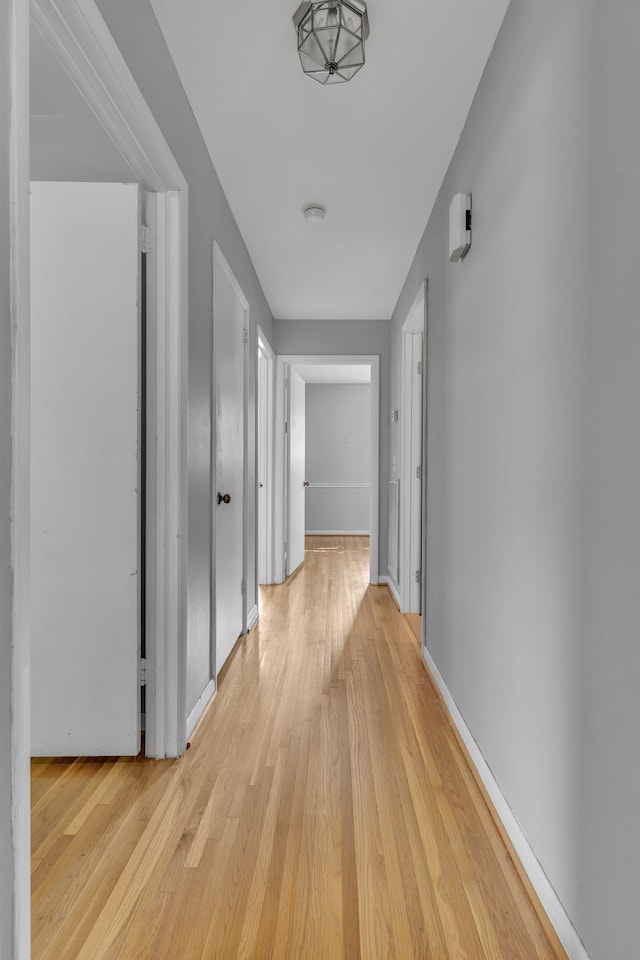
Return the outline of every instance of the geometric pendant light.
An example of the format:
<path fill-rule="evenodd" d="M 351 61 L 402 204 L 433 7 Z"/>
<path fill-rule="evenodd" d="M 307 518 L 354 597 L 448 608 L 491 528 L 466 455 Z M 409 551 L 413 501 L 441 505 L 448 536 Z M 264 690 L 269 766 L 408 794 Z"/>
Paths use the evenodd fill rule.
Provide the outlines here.
<path fill-rule="evenodd" d="M 303 72 L 324 85 L 349 81 L 365 63 L 365 41 L 369 35 L 369 25 L 366 3 L 362 0 L 314 0 L 301 3 L 293 18 L 297 33 L 297 45 Z"/>

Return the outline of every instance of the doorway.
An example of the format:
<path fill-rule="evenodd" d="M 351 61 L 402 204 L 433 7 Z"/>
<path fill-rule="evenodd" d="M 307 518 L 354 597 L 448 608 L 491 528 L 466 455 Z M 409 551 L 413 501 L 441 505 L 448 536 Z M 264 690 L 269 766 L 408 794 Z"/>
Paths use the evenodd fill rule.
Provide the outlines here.
<path fill-rule="evenodd" d="M 369 461 L 362 471 L 368 475 L 361 478 L 357 486 L 369 485 L 368 527 L 369 531 L 369 577 L 372 584 L 378 584 L 379 500 L 379 357 L 354 355 L 285 355 L 277 357 L 276 421 L 275 565 L 275 582 L 283 582 L 287 574 L 296 568 L 291 564 L 299 557 L 298 564 L 304 558 L 305 494 L 313 485 L 319 488 L 324 483 L 304 476 L 304 457 L 300 473 L 300 456 L 291 458 L 291 401 L 293 397 L 294 410 L 300 407 L 300 389 L 298 379 L 304 384 L 302 373 L 313 380 L 313 370 L 332 368 L 337 382 L 344 381 L 348 368 L 366 368 L 370 383 L 370 396 L 367 422 L 362 427 L 369 432 Z M 295 387 L 291 391 L 292 378 Z"/>
<path fill-rule="evenodd" d="M 49 101 L 38 117 L 47 121 L 32 137 L 32 161 L 46 153 L 45 127 L 51 127 L 56 117 L 83 124 L 85 151 L 59 153 L 54 161 L 62 165 L 49 179 L 133 182 L 141 188 L 146 198 L 145 230 L 139 240 L 146 255 L 147 319 L 146 357 L 147 407 L 144 428 L 146 438 L 145 539 L 146 578 L 144 586 L 148 676 L 146 687 L 146 755 L 156 757 L 177 756 L 186 748 L 186 724 L 184 691 L 186 616 L 186 523 L 187 313 L 187 226 L 186 181 L 95 5 L 89 0 L 67 3 L 64 20 L 47 0 L 32 0 L 30 30 L 35 52 L 33 69 L 45 66 L 56 71 L 53 84 L 41 76 Z M 29 565 L 29 550 L 22 544 L 23 562 Z M 53 95 L 64 98 L 62 111 Z M 89 150 L 91 144 L 102 144 L 98 150 Z M 57 130 L 55 143 L 64 142 Z M 114 163 L 111 178 L 107 167 Z"/>

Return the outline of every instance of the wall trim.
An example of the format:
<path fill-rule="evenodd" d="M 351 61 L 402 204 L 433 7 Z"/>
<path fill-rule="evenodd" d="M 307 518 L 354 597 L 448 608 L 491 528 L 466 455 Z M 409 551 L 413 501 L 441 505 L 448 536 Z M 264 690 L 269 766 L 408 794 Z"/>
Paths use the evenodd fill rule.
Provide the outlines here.
<path fill-rule="evenodd" d="M 371 482 L 309 482 L 309 488 L 345 489 L 350 489 L 371 488 Z"/>
<path fill-rule="evenodd" d="M 399 610 L 401 609 L 400 596 L 398 587 L 392 577 L 387 575 L 379 577 L 379 583 L 388 587 Z"/>
<path fill-rule="evenodd" d="M 569 960 L 589 960 L 589 956 L 580 938 L 519 823 L 454 700 L 429 651 L 423 647 L 424 665 L 429 678 L 438 691 L 471 765 L 471 769 L 481 789 L 497 827 L 509 851 L 548 935 L 559 940 Z"/>
<path fill-rule="evenodd" d="M 209 683 L 197 701 L 187 719 L 186 732 L 187 730 L 187 738 L 189 738 L 197 726 L 205 711 L 216 695 L 217 691 L 215 677 Z"/>
<path fill-rule="evenodd" d="M 255 626 L 258 622 L 259 618 L 259 612 L 257 603 L 251 607 L 248 613 L 247 618 L 247 633 L 249 633 Z"/>
<path fill-rule="evenodd" d="M 307 536 L 370 536 L 370 530 L 328 530 L 306 530 L 304 534 Z"/>

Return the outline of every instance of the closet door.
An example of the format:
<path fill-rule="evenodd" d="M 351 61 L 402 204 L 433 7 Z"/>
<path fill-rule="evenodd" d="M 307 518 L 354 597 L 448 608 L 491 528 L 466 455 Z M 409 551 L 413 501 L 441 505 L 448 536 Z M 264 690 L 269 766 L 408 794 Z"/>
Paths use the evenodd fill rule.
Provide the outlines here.
<path fill-rule="evenodd" d="M 136 755 L 140 746 L 140 691 L 138 669 L 140 643 L 140 511 L 139 240 L 140 204 L 137 184 L 72 183 L 32 183 L 31 204 L 32 340 L 32 543 L 32 751 L 34 755 Z"/>

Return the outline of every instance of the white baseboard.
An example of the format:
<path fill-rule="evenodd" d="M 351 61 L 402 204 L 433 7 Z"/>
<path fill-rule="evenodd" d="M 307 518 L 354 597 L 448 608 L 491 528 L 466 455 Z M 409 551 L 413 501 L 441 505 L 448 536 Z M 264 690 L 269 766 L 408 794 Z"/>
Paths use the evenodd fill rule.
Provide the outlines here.
<path fill-rule="evenodd" d="M 388 586 L 397 605 L 400 610 L 401 608 L 400 597 L 398 588 L 393 579 L 389 576 L 379 576 L 379 583 L 384 584 Z"/>
<path fill-rule="evenodd" d="M 216 692 L 216 679 L 211 679 L 196 703 L 187 720 L 187 739 L 191 736 L 203 714 Z"/>
<path fill-rule="evenodd" d="M 562 904 L 529 843 L 517 819 L 491 771 L 428 650 L 423 649 L 424 658 L 462 740 L 492 802 L 504 828 L 537 895 L 570 960 L 589 960 L 588 954 Z"/>
<path fill-rule="evenodd" d="M 324 530 L 306 530 L 304 535 L 313 535 L 320 536 L 324 535 L 349 536 L 370 536 L 370 530 Z"/>
<path fill-rule="evenodd" d="M 250 610 L 247 617 L 247 632 L 251 631 L 258 621 L 259 617 L 259 613 L 257 604 L 254 604 Z"/>

